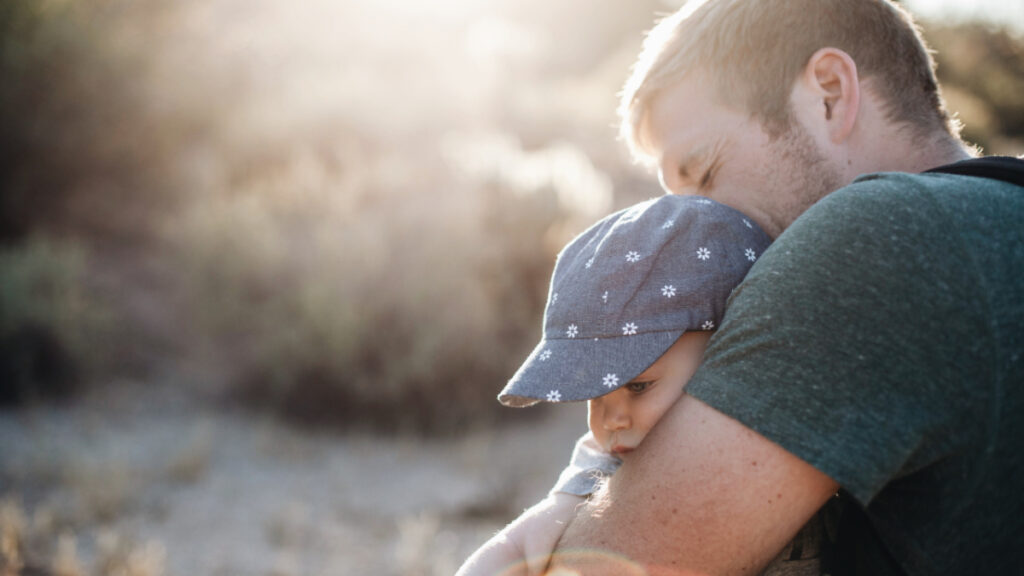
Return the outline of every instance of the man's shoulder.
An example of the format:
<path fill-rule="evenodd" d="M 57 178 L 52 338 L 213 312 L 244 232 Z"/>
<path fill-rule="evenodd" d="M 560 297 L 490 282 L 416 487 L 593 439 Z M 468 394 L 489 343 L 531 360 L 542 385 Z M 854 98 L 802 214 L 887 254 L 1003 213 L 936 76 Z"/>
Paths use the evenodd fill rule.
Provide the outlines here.
<path fill-rule="evenodd" d="M 994 214 L 1024 216 L 1024 187 L 995 179 L 962 174 L 885 172 L 865 175 L 826 196 L 806 211 L 778 239 L 783 242 L 811 243 L 820 249 L 843 242 L 848 236 L 881 235 L 890 238 L 913 236 L 921 240 L 931 237 L 949 239 L 949 227 L 970 226 L 972 221 L 990 224 Z"/>
<path fill-rule="evenodd" d="M 822 255 L 828 260 L 833 252 L 846 253 L 863 251 L 881 239 L 906 234 L 909 229 L 928 232 L 936 227 L 917 223 L 932 222 L 943 216 L 936 212 L 936 206 L 930 200 L 927 188 L 916 175 L 899 173 L 881 173 L 862 177 L 819 200 L 794 221 L 777 239 L 765 255 L 767 260 L 784 255 L 788 259 L 797 254 L 808 256 Z"/>
<path fill-rule="evenodd" d="M 851 183 L 830 193 L 814 205 L 798 219 L 844 219 L 852 215 L 862 214 L 871 216 L 897 214 L 904 216 L 921 215 L 935 208 L 933 202 L 935 193 L 939 190 L 956 189 L 960 184 L 952 181 L 944 175 L 937 176 L 898 172 L 883 172 L 860 176 Z M 894 219 L 886 217 L 874 221 L 886 222 Z"/>
<path fill-rule="evenodd" d="M 924 208 L 941 208 L 949 206 L 958 206 L 965 202 L 980 206 L 1001 201 L 1006 198 L 1018 200 L 1024 199 L 1024 183 L 1005 178 L 1006 166 L 998 165 L 1003 170 L 985 169 L 983 165 L 972 165 L 973 170 L 952 170 L 965 163 L 957 163 L 923 173 L 883 172 L 862 175 L 849 184 L 826 196 L 819 204 L 824 207 L 854 205 L 861 209 L 892 209 L 906 206 L 919 211 Z M 950 171 L 939 171 L 947 167 Z M 1022 161 L 1013 159 L 1017 164 Z"/>
<path fill-rule="evenodd" d="M 1024 188 L 988 178 L 943 174 L 880 173 L 867 175 L 823 198 L 793 222 L 764 253 L 741 285 L 748 293 L 774 301 L 811 290 L 816 295 L 826 284 L 834 302 L 848 297 L 849 302 L 866 302 L 852 296 L 863 293 L 866 281 L 878 292 L 912 298 L 915 291 L 926 291 L 938 286 L 970 292 L 973 280 L 962 273 L 965 266 L 999 284 L 1005 281 L 999 275 L 1019 267 L 1006 265 L 1006 247 L 1024 243 L 1024 229 L 1019 225 L 1024 216 Z M 803 306 L 804 299 L 792 304 Z"/>

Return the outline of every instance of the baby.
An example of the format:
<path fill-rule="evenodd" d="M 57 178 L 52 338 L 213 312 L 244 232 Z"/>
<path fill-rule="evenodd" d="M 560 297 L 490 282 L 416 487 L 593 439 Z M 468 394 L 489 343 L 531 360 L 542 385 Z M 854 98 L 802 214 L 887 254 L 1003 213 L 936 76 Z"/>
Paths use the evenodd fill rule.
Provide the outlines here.
<path fill-rule="evenodd" d="M 684 387 L 697 368 L 711 334 L 722 319 L 728 297 L 771 239 L 740 212 L 702 197 L 667 195 L 638 204 L 605 218 L 571 241 L 560 253 L 552 277 L 542 339 L 497 398 L 505 405 L 519 407 L 545 402 L 588 401 L 589 431 L 577 444 L 571 462 L 547 498 L 532 507 L 475 552 L 460 569 L 456 576 L 492 576 L 498 574 L 543 574 L 551 552 L 579 504 L 630 455 L 665 412 L 682 396 Z M 806 572 L 793 563 L 785 573 L 817 573 L 816 565 Z"/>

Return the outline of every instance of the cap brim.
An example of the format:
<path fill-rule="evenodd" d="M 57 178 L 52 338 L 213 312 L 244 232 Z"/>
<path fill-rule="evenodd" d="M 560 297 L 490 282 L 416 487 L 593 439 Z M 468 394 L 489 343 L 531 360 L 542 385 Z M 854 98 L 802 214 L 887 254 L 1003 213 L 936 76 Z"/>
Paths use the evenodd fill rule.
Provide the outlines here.
<path fill-rule="evenodd" d="M 569 402 L 593 399 L 613 391 L 630 382 L 663 355 L 685 331 L 679 330 L 646 333 L 612 338 L 587 338 L 542 340 L 535 348 L 498 396 L 499 402 L 509 407 L 525 407 L 541 402 Z"/>

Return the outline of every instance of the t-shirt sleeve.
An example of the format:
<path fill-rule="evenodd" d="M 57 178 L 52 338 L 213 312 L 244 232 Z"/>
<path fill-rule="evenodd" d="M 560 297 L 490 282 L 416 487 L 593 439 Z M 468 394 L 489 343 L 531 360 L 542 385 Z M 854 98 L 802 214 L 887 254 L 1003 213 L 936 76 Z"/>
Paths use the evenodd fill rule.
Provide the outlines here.
<path fill-rule="evenodd" d="M 961 325 L 984 314 L 961 313 L 964 307 L 983 306 L 960 279 L 971 272 L 971 264 L 946 222 L 947 216 L 909 182 L 892 175 L 861 181 L 828 196 L 802 215 L 763 255 L 731 297 L 723 323 L 709 344 L 703 363 L 688 385 L 687 393 L 737 420 L 827 474 L 865 505 L 892 479 L 929 464 L 964 445 L 973 419 L 986 417 L 968 405 L 973 397 L 964 389 L 985 370 L 985 325 Z"/>
<path fill-rule="evenodd" d="M 551 492 L 557 492 L 570 494 L 578 496 L 588 496 L 594 492 L 601 480 L 614 473 L 621 464 L 621 460 L 602 450 L 591 432 L 587 432 L 576 443 L 569 465 L 563 470 Z"/>

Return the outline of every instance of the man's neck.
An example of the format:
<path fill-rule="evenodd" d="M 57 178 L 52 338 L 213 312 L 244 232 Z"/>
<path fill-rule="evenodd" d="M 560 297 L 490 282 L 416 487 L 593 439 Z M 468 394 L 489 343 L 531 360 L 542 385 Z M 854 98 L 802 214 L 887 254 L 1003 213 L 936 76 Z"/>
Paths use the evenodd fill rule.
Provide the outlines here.
<path fill-rule="evenodd" d="M 943 165 L 968 159 L 974 156 L 971 150 L 957 138 L 943 132 L 928 141 L 922 141 L 918 138 L 910 139 L 904 133 L 882 145 L 867 151 L 861 162 L 850 162 L 848 174 L 850 181 L 864 174 L 880 172 L 899 172 L 918 173 Z"/>
<path fill-rule="evenodd" d="M 943 165 L 969 159 L 975 155 L 962 141 L 944 133 L 935 138 L 929 145 L 922 146 L 915 151 L 907 155 L 905 164 L 900 171 L 917 173 Z"/>

